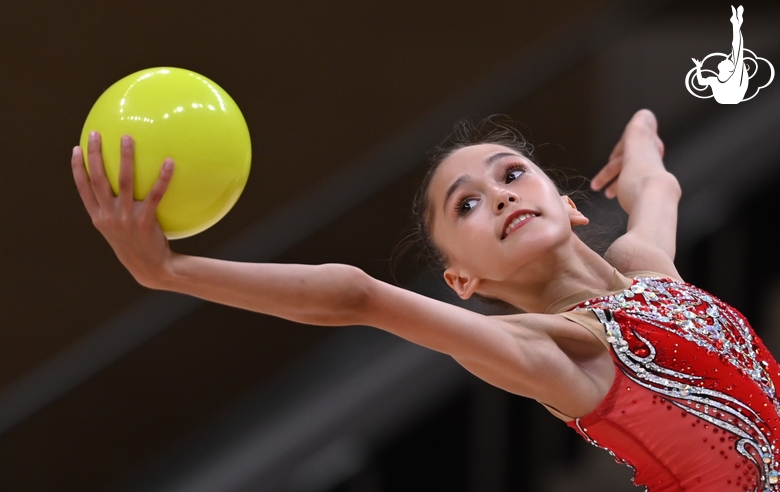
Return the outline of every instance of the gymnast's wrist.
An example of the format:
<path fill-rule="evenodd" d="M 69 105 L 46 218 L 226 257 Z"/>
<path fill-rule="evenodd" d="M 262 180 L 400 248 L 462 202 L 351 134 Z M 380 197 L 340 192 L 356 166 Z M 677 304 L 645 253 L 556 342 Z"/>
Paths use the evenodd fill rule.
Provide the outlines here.
<path fill-rule="evenodd" d="M 160 265 L 157 272 L 151 279 L 146 286 L 151 289 L 173 291 L 181 291 L 181 286 L 187 282 L 186 273 L 186 263 L 191 260 L 190 256 L 182 254 L 171 252 L 170 256 Z"/>

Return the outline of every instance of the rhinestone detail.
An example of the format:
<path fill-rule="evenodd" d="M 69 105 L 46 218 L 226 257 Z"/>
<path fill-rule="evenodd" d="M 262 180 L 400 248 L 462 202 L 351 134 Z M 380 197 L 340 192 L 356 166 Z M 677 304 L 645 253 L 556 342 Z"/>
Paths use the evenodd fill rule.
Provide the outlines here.
<path fill-rule="evenodd" d="M 760 478 L 756 491 L 770 492 L 780 490 L 776 442 L 769 434 L 767 423 L 746 403 L 724 392 L 704 387 L 702 375 L 690 374 L 659 365 L 655 361 L 658 353 L 653 343 L 632 329 L 629 323 L 619 323 L 615 318 L 624 316 L 652 325 L 694 343 L 752 380 L 774 405 L 774 411 L 780 415 L 780 404 L 777 400 L 775 386 L 767 369 L 768 363 L 759 357 L 759 348 L 754 342 L 754 335 L 742 316 L 722 301 L 691 285 L 667 279 L 646 277 L 636 279 L 631 287 L 617 294 L 589 300 L 574 309 L 592 311 L 606 329 L 606 337 L 622 367 L 623 373 L 638 385 L 668 398 L 668 402 L 689 413 L 736 436 L 735 450 L 756 467 Z M 580 431 L 591 443 L 608 451 L 617 461 L 627 464 L 610 450 L 593 440 L 577 422 Z"/>

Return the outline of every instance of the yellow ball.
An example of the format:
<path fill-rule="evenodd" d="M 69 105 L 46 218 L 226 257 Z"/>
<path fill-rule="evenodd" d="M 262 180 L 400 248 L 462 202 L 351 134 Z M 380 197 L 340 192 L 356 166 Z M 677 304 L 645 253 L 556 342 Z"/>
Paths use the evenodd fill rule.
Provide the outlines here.
<path fill-rule="evenodd" d="M 157 217 L 166 236 L 170 239 L 184 238 L 199 233 L 218 222 L 235 204 L 246 184 L 251 162 L 251 140 L 244 117 L 233 99 L 219 86 L 204 76 L 181 68 L 159 67 L 140 71 L 121 79 L 104 92 L 90 111 L 82 131 L 80 145 L 86 151 L 90 132 L 99 131 L 102 137 L 102 152 L 106 173 L 114 192 L 118 195 L 118 183 L 121 137 L 128 133 L 135 141 L 134 197 L 138 201 L 144 199 L 159 176 L 162 163 L 169 157 L 175 161 L 175 171 L 167 191 L 158 208 Z"/>

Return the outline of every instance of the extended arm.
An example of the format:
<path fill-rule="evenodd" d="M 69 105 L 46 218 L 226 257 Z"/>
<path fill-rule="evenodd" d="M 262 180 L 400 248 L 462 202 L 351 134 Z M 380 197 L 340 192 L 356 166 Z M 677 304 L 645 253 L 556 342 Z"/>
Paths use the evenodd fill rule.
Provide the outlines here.
<path fill-rule="evenodd" d="M 240 263 L 178 254 L 171 250 L 156 218 L 156 209 L 166 190 L 173 174 L 173 162 L 168 161 L 163 165 L 160 176 L 145 200 L 140 202 L 133 199 L 133 163 L 134 145 L 131 137 L 123 137 L 119 179 L 119 196 L 115 197 L 106 178 L 102 162 L 100 136 L 96 133 L 90 136 L 89 151 L 90 180 L 85 171 L 83 156 L 79 147 L 74 148 L 72 170 L 81 197 L 96 227 L 105 237 L 122 263 L 139 283 L 149 288 L 176 291 L 223 304 L 278 316 L 304 323 L 326 325 L 349 325 L 354 321 L 348 316 L 363 299 L 364 273 L 358 269 L 347 265 L 293 265 Z"/>
<path fill-rule="evenodd" d="M 358 268 L 341 264 L 305 265 L 241 263 L 175 254 L 171 251 L 156 219 L 156 209 L 172 177 L 173 169 L 165 165 L 151 192 L 142 202 L 133 201 L 133 144 L 129 137 L 123 138 L 118 197 L 113 195 L 102 166 L 99 135 L 90 138 L 89 153 L 90 179 L 87 175 L 81 150 L 75 147 L 71 164 L 79 193 L 95 225 L 108 241 L 119 259 L 139 283 L 150 288 L 172 290 L 216 302 L 285 318 L 304 323 L 322 325 L 369 325 L 388 331 L 415 343 L 452 356 L 470 370 L 489 382 L 512 392 L 546 401 L 568 413 L 575 414 L 597 402 L 601 394 L 588 373 L 558 347 L 549 334 L 551 328 L 568 327 L 570 322 L 558 316 L 526 315 L 527 325 L 484 316 L 373 279 Z M 583 330 L 574 330 L 573 343 L 590 346 L 576 339 Z"/>
<path fill-rule="evenodd" d="M 651 111 L 641 110 L 633 117 L 606 165 L 592 181 L 592 188 L 599 189 L 606 186 L 605 195 L 609 198 L 617 197 L 621 206 L 629 215 L 626 233 L 615 241 L 604 255 L 620 271 L 650 270 L 680 278 L 674 264 L 677 218 L 677 207 L 681 194 L 679 183 L 673 175 L 665 170 L 662 160 L 663 154 L 663 145 L 657 135 L 657 123 Z"/>
<path fill-rule="evenodd" d="M 315 325 L 365 325 L 380 328 L 417 344 L 449 355 L 474 374 L 492 384 L 513 393 L 541 400 L 574 415 L 583 414 L 600 400 L 603 392 L 584 368 L 568 357 L 549 335 L 550 331 L 571 329 L 571 322 L 558 316 L 540 315 L 519 315 L 511 321 L 485 316 L 393 286 L 372 278 L 356 267 L 340 264 L 308 265 L 238 263 L 188 256 L 175 256 L 170 271 L 174 273 L 156 286 L 203 298 L 208 300 Z M 567 343 L 580 347 L 592 347 L 590 335 L 578 329 L 573 331 Z M 592 352 L 586 361 L 596 357 Z"/>

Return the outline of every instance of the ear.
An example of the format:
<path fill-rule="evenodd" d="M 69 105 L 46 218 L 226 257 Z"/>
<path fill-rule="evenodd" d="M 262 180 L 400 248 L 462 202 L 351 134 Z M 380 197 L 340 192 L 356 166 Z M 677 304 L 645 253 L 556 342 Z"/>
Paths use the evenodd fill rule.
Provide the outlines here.
<path fill-rule="evenodd" d="M 476 291 L 479 284 L 479 279 L 466 276 L 452 268 L 447 268 L 444 273 L 444 278 L 447 283 L 457 294 L 461 298 L 465 300 L 470 298 L 472 294 Z"/>
<path fill-rule="evenodd" d="M 569 214 L 570 222 L 572 227 L 582 225 L 586 225 L 589 223 L 589 219 L 582 214 L 577 208 L 575 203 L 571 199 L 569 196 L 563 195 L 561 199 L 564 199 L 565 204 L 569 209 Z"/>

